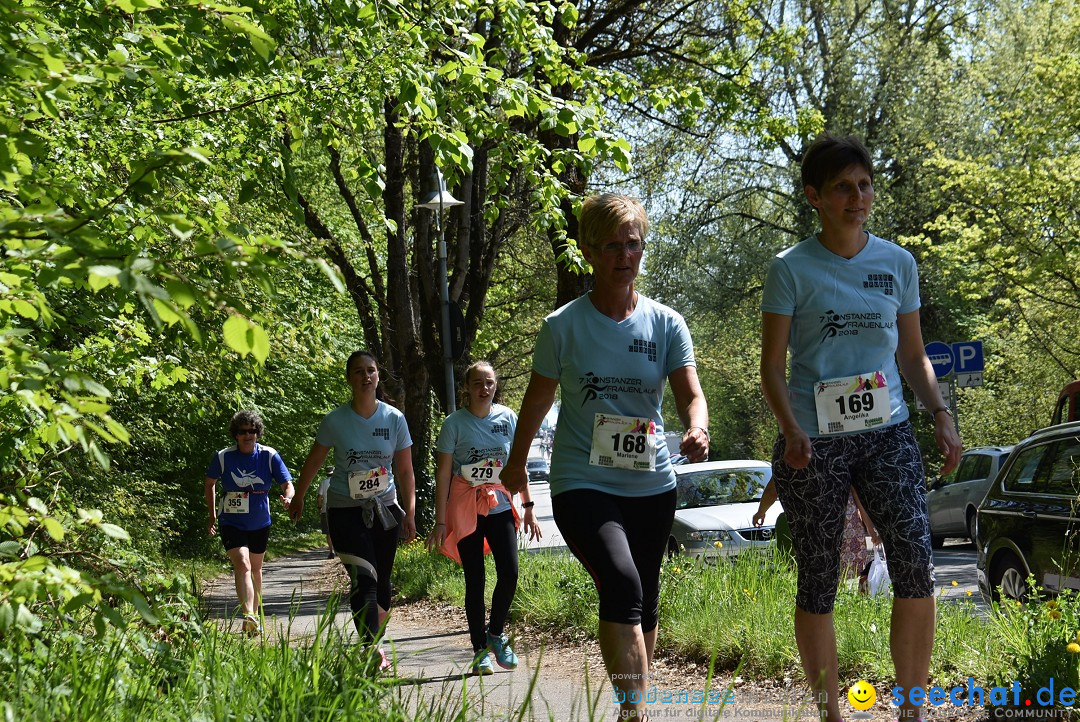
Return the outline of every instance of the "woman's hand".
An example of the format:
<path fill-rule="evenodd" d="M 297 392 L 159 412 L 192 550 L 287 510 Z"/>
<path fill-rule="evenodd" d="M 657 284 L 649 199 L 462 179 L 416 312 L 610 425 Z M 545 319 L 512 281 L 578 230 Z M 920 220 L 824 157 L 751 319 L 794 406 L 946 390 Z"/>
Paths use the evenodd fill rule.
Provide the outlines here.
<path fill-rule="evenodd" d="M 808 465 L 812 457 L 812 449 L 810 439 L 806 433 L 797 426 L 784 431 L 785 449 L 784 458 L 786 464 L 794 469 L 802 469 Z"/>
<path fill-rule="evenodd" d="M 291 501 L 286 504 L 286 509 L 290 518 L 294 522 L 298 521 L 302 515 L 304 508 L 304 497 L 298 493 L 293 497 Z"/>
<path fill-rule="evenodd" d="M 437 523 L 435 527 L 428 536 L 425 541 L 426 548 L 430 551 L 440 550 L 445 542 L 447 531 L 445 523 Z"/>
<path fill-rule="evenodd" d="M 512 464 L 508 463 L 500 472 L 500 481 L 505 488 L 512 494 L 516 494 L 527 488 L 528 478 L 527 472 L 524 464 Z"/>
<path fill-rule="evenodd" d="M 217 531 L 216 526 L 216 517 L 211 517 L 209 522 L 208 529 L 208 535 L 212 536 L 216 535 Z"/>
<path fill-rule="evenodd" d="M 754 527 L 760 527 L 763 525 L 766 513 L 765 510 L 760 509 L 752 516 L 752 522 Z"/>
<path fill-rule="evenodd" d="M 539 541 L 542 537 L 542 531 L 535 517 L 532 506 L 524 510 L 523 523 L 524 529 L 527 533 L 530 541 Z"/>
<path fill-rule="evenodd" d="M 410 512 L 405 514 L 401 522 L 402 530 L 401 538 L 403 543 L 408 543 L 414 540 L 417 536 L 416 532 L 415 519 L 414 513 Z"/>

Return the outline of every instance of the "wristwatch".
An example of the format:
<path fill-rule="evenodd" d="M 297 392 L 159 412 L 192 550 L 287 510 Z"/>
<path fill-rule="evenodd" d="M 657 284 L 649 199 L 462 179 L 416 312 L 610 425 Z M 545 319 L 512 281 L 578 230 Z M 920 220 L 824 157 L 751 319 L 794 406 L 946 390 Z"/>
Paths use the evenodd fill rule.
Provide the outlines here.
<path fill-rule="evenodd" d="M 947 407 L 943 406 L 935 409 L 931 412 L 932 416 L 936 418 L 937 414 L 943 412 L 947 413 L 950 417 L 953 415 L 951 410 Z"/>

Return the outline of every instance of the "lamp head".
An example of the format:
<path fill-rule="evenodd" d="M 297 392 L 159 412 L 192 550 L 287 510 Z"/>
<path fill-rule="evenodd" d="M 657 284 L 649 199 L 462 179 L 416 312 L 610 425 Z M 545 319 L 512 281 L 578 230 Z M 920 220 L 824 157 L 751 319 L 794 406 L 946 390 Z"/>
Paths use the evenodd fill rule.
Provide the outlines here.
<path fill-rule="evenodd" d="M 433 211 L 438 211 L 442 208 L 463 205 L 463 201 L 457 199 L 447 190 L 445 179 L 436 165 L 429 179 L 428 186 L 418 206 Z"/>

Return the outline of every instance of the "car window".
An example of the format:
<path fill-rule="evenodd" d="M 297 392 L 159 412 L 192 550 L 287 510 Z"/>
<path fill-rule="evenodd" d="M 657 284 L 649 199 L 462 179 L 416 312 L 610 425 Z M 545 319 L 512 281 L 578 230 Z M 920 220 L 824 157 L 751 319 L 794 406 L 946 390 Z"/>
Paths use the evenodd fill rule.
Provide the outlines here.
<path fill-rule="evenodd" d="M 677 508 L 682 509 L 725 504 L 751 502 L 759 499 L 769 478 L 765 470 L 745 469 L 727 469 L 686 473 L 677 475 Z"/>
<path fill-rule="evenodd" d="M 1053 454 L 1049 468 L 1047 486 L 1047 493 L 1075 496 L 1080 492 L 1080 436 L 1058 441 L 1053 447 Z"/>
<path fill-rule="evenodd" d="M 974 478 L 978 478 L 975 474 L 977 462 L 980 455 L 970 454 L 963 457 L 954 478 L 947 483 L 968 481 Z"/>
<path fill-rule="evenodd" d="M 1013 462 L 1003 483 L 1003 488 L 1007 491 L 1034 491 L 1038 481 L 1037 475 L 1042 461 L 1050 444 L 1043 444 L 1023 450 Z"/>
<path fill-rule="evenodd" d="M 971 479 L 986 479 L 990 474 L 992 461 L 992 457 L 987 454 L 978 454 L 973 457 L 975 461 L 974 468 Z"/>

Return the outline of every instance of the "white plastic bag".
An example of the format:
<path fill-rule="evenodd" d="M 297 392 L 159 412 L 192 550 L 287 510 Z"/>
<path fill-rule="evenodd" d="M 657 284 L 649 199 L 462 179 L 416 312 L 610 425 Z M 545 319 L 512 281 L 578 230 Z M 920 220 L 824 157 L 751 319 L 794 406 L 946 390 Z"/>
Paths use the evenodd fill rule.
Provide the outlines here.
<path fill-rule="evenodd" d="M 874 557 L 870 564 L 868 575 L 868 588 L 870 596 L 882 595 L 886 595 L 890 593 L 891 589 L 891 582 L 883 550 L 880 546 L 874 546 Z"/>

